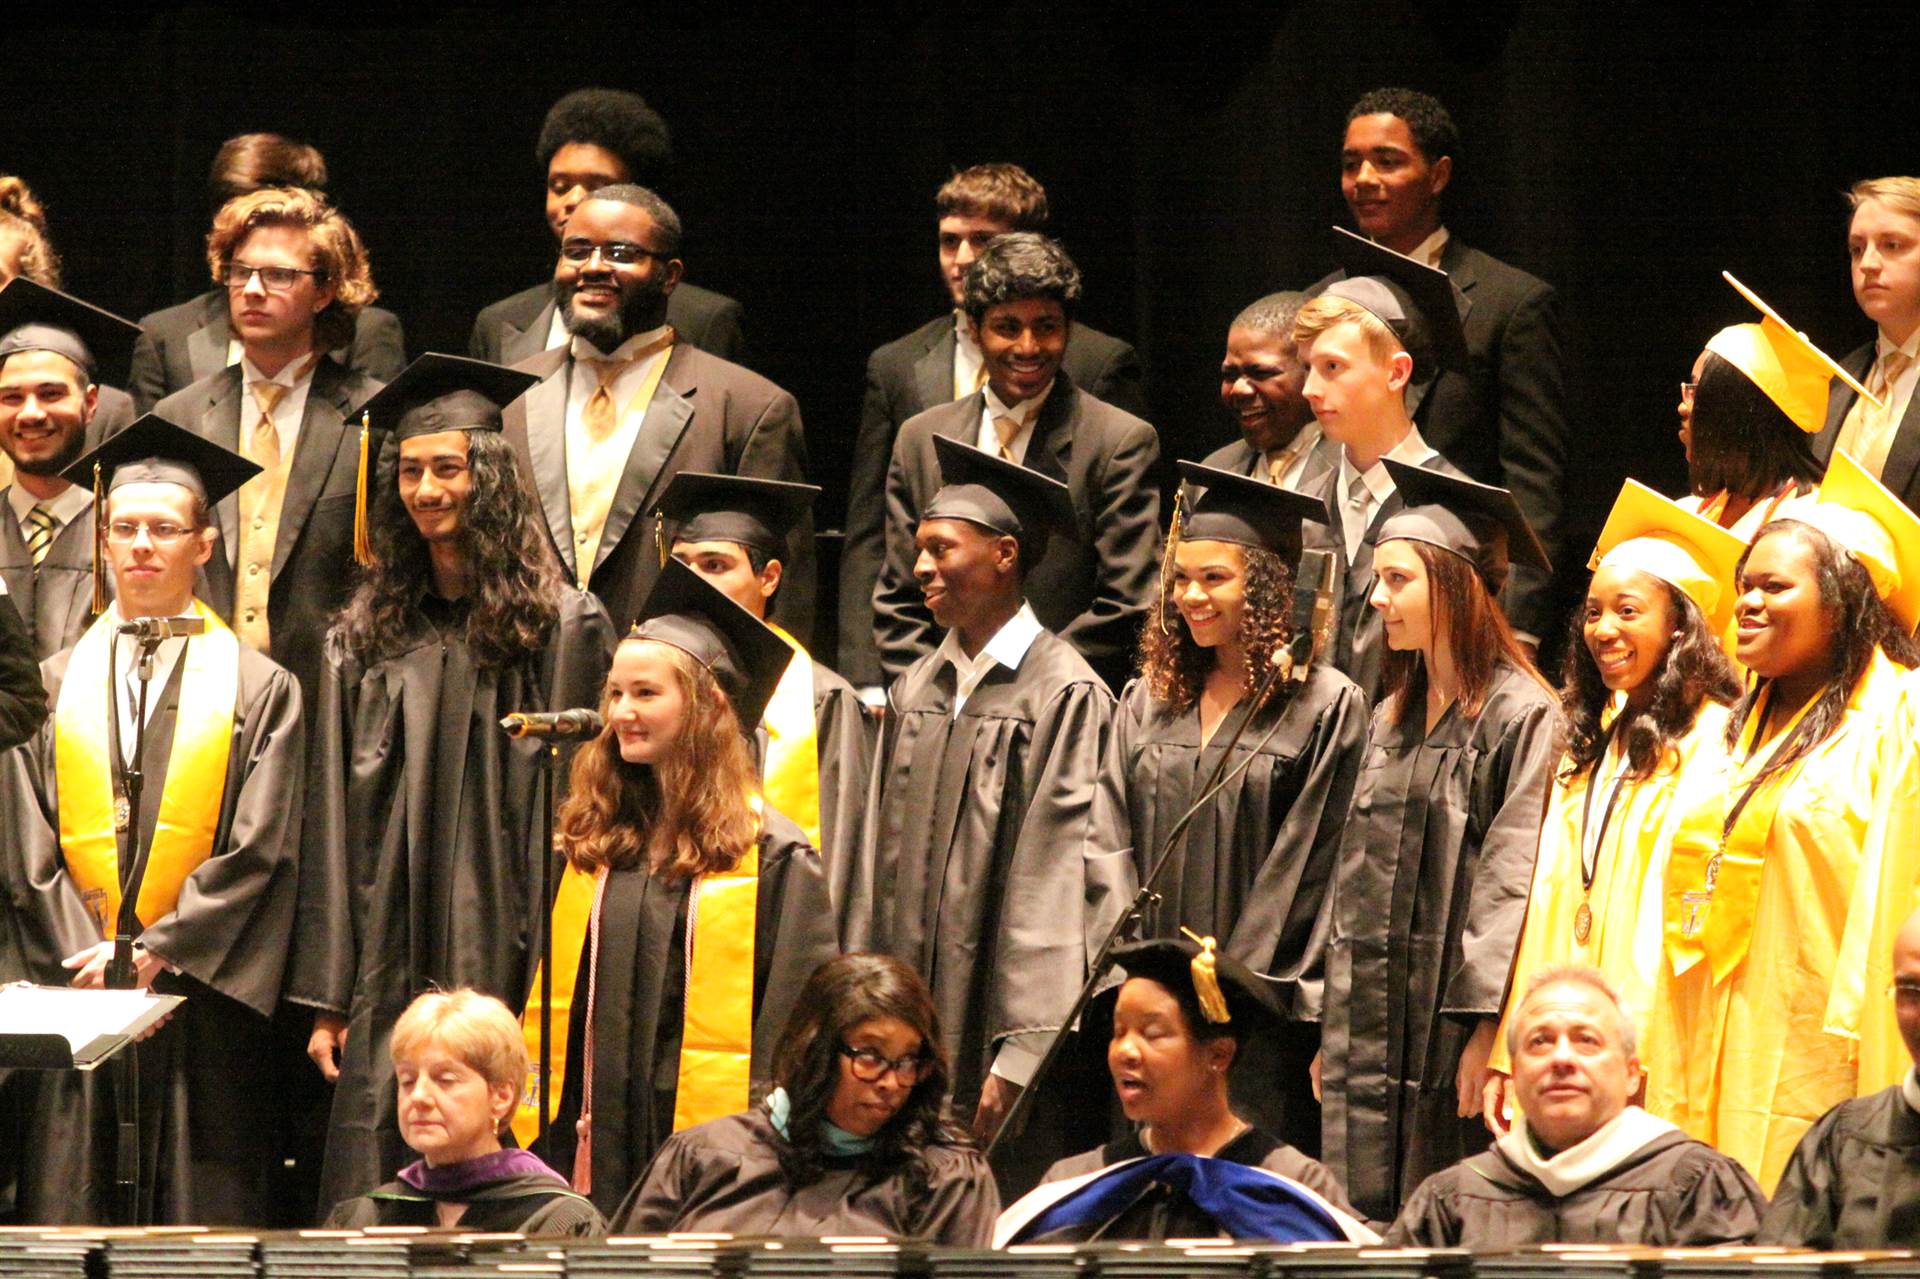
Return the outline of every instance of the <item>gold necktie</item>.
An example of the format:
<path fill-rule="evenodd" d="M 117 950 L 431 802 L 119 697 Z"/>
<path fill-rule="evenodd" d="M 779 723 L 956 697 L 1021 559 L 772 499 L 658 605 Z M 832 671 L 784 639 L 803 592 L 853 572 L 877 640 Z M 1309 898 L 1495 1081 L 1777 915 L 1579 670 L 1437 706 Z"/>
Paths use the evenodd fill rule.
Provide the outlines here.
<path fill-rule="evenodd" d="M 50 549 L 56 530 L 56 523 L 51 512 L 44 503 L 36 503 L 27 514 L 26 519 L 28 526 L 26 543 L 33 565 L 36 569 L 43 563 Z"/>
<path fill-rule="evenodd" d="M 1904 352 L 1894 350 L 1880 359 L 1866 385 L 1868 390 L 1883 403 L 1877 407 L 1864 397 L 1856 396 L 1839 433 L 1837 445 L 1851 454 L 1863 467 L 1877 478 L 1883 471 L 1898 425 L 1893 416 L 1893 387 L 1907 369 L 1909 362 Z"/>
<path fill-rule="evenodd" d="M 279 464 L 281 456 L 279 434 L 272 415 L 276 406 L 290 388 L 283 384 L 269 381 L 260 381 L 252 384 L 252 390 L 261 413 L 251 432 L 244 454 L 267 470 L 274 470 Z"/>
<path fill-rule="evenodd" d="M 630 361 L 620 360 L 588 360 L 581 361 L 593 368 L 598 379 L 598 385 L 584 408 L 582 423 L 590 438 L 597 443 L 610 439 L 617 424 L 617 414 L 610 385 Z"/>
<path fill-rule="evenodd" d="M 993 424 L 999 443 L 999 456 L 1006 461 L 1017 461 L 1011 450 L 1011 446 L 1022 430 L 1021 423 L 1014 417 L 1008 415 L 994 417 Z"/>

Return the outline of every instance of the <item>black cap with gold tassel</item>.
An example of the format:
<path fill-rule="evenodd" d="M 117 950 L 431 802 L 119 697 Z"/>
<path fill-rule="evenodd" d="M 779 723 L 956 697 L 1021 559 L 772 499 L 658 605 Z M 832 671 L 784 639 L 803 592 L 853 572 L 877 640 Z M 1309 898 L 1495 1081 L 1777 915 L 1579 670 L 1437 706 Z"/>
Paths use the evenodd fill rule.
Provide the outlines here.
<path fill-rule="evenodd" d="M 1111 958 L 1131 978 L 1143 978 L 1156 982 L 1178 998 L 1190 994 L 1207 1026 L 1228 1029 L 1237 1039 L 1284 1022 L 1279 994 L 1283 984 L 1257 975 L 1240 962 L 1219 951 L 1215 938 L 1198 936 L 1183 928 L 1186 937 L 1147 940 L 1116 947 Z"/>

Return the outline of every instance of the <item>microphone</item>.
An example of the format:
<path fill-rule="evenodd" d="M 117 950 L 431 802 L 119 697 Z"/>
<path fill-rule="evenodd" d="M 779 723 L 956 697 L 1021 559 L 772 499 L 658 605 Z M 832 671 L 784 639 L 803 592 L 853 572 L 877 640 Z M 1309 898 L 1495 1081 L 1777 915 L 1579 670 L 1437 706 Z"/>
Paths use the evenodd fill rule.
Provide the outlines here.
<path fill-rule="evenodd" d="M 156 643 L 178 637 L 203 635 L 206 629 L 204 620 L 196 616 L 176 616 L 172 617 L 143 617 L 119 624 L 118 633 L 133 636 L 141 642 Z"/>
<path fill-rule="evenodd" d="M 1334 621 L 1334 590 L 1336 567 L 1333 553 L 1321 550 L 1302 550 L 1296 575 L 1293 605 L 1290 618 L 1292 634 L 1286 650 L 1289 661 L 1284 678 L 1302 684 L 1308 677 L 1313 662 L 1323 656 L 1331 640 Z"/>
<path fill-rule="evenodd" d="M 500 726 L 512 738 L 535 737 L 556 740 L 582 740 L 598 736 L 605 728 L 605 720 L 598 711 L 586 708 L 577 708 L 556 712 L 517 712 L 509 714 L 500 720 Z"/>

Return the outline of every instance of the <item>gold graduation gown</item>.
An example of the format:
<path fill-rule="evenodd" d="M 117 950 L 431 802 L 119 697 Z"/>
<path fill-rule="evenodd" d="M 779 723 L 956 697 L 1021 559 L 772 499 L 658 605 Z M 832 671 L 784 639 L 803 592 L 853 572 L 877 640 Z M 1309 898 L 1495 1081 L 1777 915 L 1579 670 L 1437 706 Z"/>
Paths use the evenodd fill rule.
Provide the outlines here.
<path fill-rule="evenodd" d="M 1907 673 L 1877 652 L 1835 731 L 1789 771 L 1761 840 L 1752 849 L 1761 858 L 1745 931 L 1749 947 L 1716 982 L 1711 955 L 1676 973 L 1673 938 L 1658 972 L 1642 1050 L 1660 1066 L 1649 1079 L 1646 1108 L 1745 1164 L 1770 1195 L 1802 1134 L 1828 1109 L 1856 1093 L 1856 1046 L 1850 1039 L 1826 1033 L 1828 1006 L 1859 870 L 1882 824 L 1875 821 L 1883 787 L 1897 778 L 1909 743 L 1890 718 L 1903 715 Z M 1779 739 L 1778 735 L 1739 758 L 1703 755 L 1682 779 L 1681 816 L 1669 857 L 1666 910 L 1670 920 L 1680 919 L 1685 908 L 1678 868 L 1684 850 L 1717 847 L 1728 808 Z M 1765 799 L 1764 788 L 1748 806 L 1757 813 Z"/>
<path fill-rule="evenodd" d="M 1579 964 L 1597 967 L 1624 997 L 1638 1024 L 1644 1025 L 1652 1004 L 1654 982 L 1662 960 L 1662 894 L 1665 857 L 1679 813 L 1674 802 L 1682 776 L 1698 770 L 1700 756 L 1724 755 L 1728 708 L 1709 701 L 1650 778 L 1622 783 L 1609 820 L 1602 821 L 1622 762 L 1614 750 L 1595 767 L 1570 780 L 1564 777 L 1565 757 L 1556 770 L 1507 1003 L 1490 1062 L 1493 1069 L 1512 1074 L 1506 1043 L 1507 1026 L 1533 974 L 1557 965 Z M 1590 892 L 1582 884 L 1582 820 L 1600 841 Z M 1584 901 L 1591 914 L 1585 942 L 1577 936 L 1577 916 Z M 1598 791 L 1591 786 L 1596 772 L 1601 775 Z M 1642 1064 L 1654 1068 L 1643 1049 Z"/>

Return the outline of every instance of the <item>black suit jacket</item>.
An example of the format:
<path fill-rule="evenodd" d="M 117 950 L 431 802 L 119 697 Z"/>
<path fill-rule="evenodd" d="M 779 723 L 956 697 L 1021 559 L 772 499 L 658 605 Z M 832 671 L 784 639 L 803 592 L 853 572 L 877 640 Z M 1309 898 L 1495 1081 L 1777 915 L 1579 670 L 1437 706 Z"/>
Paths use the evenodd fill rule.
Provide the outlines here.
<path fill-rule="evenodd" d="M 1895 433 L 1881 476 L 1881 481 L 1912 510 L 1920 511 L 1920 393 L 1911 399 Z M 1829 462 L 1842 424 L 1858 395 L 1844 382 L 1835 377 L 1830 385 L 1826 423 L 1813 442 L 1814 451 L 1823 465 Z M 1841 364 L 1854 378 L 1864 383 L 1875 357 L 1877 342 L 1871 341 L 1848 354 Z"/>
<path fill-rule="evenodd" d="M 231 333 L 225 289 L 214 289 L 182 304 L 154 312 L 139 321 L 144 332 L 136 342 L 130 382 L 135 404 L 141 412 L 150 411 L 164 398 L 226 368 Z M 331 359 L 380 383 L 393 381 L 407 364 L 401 324 L 393 313 L 377 307 L 366 307 L 357 315 L 352 341 L 346 348 L 330 351 Z"/>
<path fill-rule="evenodd" d="M 686 343 L 676 342 L 635 440 L 608 514 L 588 584 L 622 634 L 632 622 L 661 569 L 652 518 L 646 518 L 674 475 L 682 471 L 734 474 L 804 483 L 806 462 L 804 432 L 794 397 L 765 378 Z M 565 414 L 572 361 L 567 347 L 542 351 L 514 366 L 543 380 L 505 411 L 504 429 L 540 502 L 551 543 L 570 581 L 577 581 L 565 451 Z M 815 572 L 811 517 L 793 531 L 772 618 L 796 636 L 808 635 L 813 611 Z"/>
<path fill-rule="evenodd" d="M 1300 489 L 1327 505 L 1329 523 L 1323 526 L 1303 525 L 1303 543 L 1306 548 L 1330 551 L 1335 556 L 1339 586 L 1338 618 L 1328 657 L 1334 666 L 1355 682 L 1371 706 L 1379 700 L 1385 646 L 1379 612 L 1371 606 L 1370 599 L 1377 579 L 1373 566 L 1373 539 L 1383 521 L 1404 508 L 1405 502 L 1396 489 L 1376 511 L 1356 554 L 1348 559 L 1339 509 L 1339 469 L 1337 464 L 1321 474 L 1313 486 Z M 1421 464 L 1427 469 L 1464 478 L 1462 471 L 1441 454 Z"/>
<path fill-rule="evenodd" d="M 381 384 L 332 360 L 321 360 L 314 373 L 291 462 L 271 569 L 268 615 L 273 660 L 297 678 L 305 705 L 317 707 L 325 637 L 336 611 L 345 603 L 354 582 L 353 533 L 359 434 L 347 421 Z M 155 409 L 161 416 L 237 452 L 243 414 L 251 421 L 257 410 L 235 364 L 162 400 Z M 195 593 L 224 619 L 232 622 L 235 599 L 234 567 L 228 558 L 238 539 L 238 499 L 231 494 L 215 506 L 219 535 Z"/>
<path fill-rule="evenodd" d="M 554 312 L 550 284 L 543 283 L 490 304 L 478 314 L 470 336 L 469 351 L 474 358 L 514 365 L 545 350 Z M 741 304 L 730 297 L 682 282 L 668 298 L 667 322 L 674 326 L 677 338 L 724 360 L 741 364 L 745 345 Z"/>
<path fill-rule="evenodd" d="M 1160 495 L 1152 471 L 1158 456 L 1158 439 L 1150 424 L 1078 389 L 1063 372 L 1042 407 L 1025 455 L 1026 466 L 1069 485 L 1078 527 L 1052 534 L 1045 553 L 1026 575 L 1025 592 L 1043 626 L 1072 644 L 1114 689 L 1122 686 L 1129 673 L 1139 625 L 1155 601 Z M 982 395 L 976 394 L 918 414 L 901 427 L 886 480 L 885 559 L 872 595 L 876 640 L 889 681 L 937 646 L 941 636 L 912 573 L 920 514 L 941 485 L 933 437 L 943 435 L 976 445 L 982 417 Z"/>
<path fill-rule="evenodd" d="M 1265 479 L 1265 457 L 1242 440 L 1236 440 L 1215 450 L 1200 461 L 1202 465 L 1251 477 Z M 1301 475 L 1292 487 L 1297 491 L 1318 496 L 1322 493 L 1328 472 L 1337 470 L 1339 457 L 1338 446 L 1324 436 L 1312 451 L 1308 453 Z"/>
<path fill-rule="evenodd" d="M 918 414 L 952 402 L 955 338 L 951 311 L 874 351 L 868 359 L 861 421 L 852 458 L 839 591 L 839 669 L 857 686 L 873 686 L 888 682 L 876 643 L 872 604 L 875 586 L 886 551 L 886 481 L 894 443 L 904 422 Z M 1139 418 L 1148 413 L 1138 356 L 1130 345 L 1086 325 L 1073 325 L 1061 367 L 1070 379 L 1096 398 Z"/>

